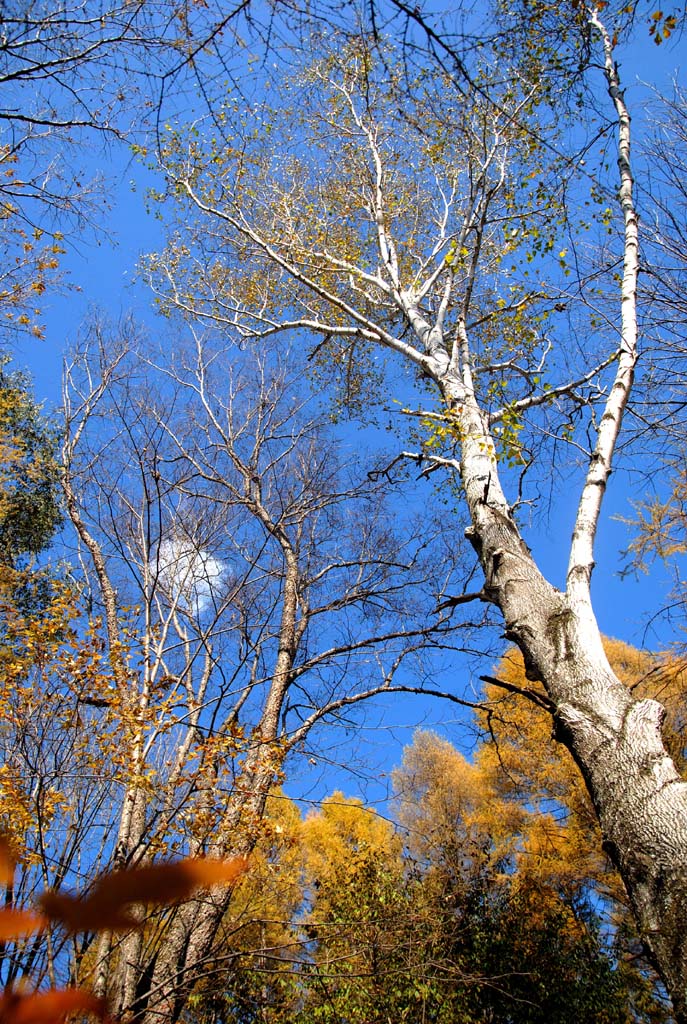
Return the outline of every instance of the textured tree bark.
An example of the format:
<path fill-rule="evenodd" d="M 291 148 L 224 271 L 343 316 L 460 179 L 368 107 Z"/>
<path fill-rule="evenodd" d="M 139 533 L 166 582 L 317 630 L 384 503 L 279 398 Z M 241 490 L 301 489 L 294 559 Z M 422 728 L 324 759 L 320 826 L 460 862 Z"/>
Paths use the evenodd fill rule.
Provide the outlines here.
<path fill-rule="evenodd" d="M 137 973 L 138 989 L 136 996 L 129 1004 L 129 1020 L 145 1024 L 172 1024 L 179 1019 L 189 994 L 207 966 L 222 922 L 230 907 L 233 890 L 229 888 L 202 894 L 177 909 L 165 930 L 163 940 L 153 961 L 139 966 Z M 236 838 L 233 842 L 216 843 L 210 851 L 212 855 L 234 856 L 251 854 L 259 835 L 254 825 L 262 820 L 268 795 L 272 788 L 279 765 L 261 750 L 262 744 L 258 744 L 253 760 L 244 770 L 246 789 L 233 798 L 223 825 L 223 833 L 234 831 Z"/>
<path fill-rule="evenodd" d="M 624 880 L 640 930 L 648 950 L 671 995 L 676 1017 L 680 1021 L 687 1019 L 687 928 L 687 784 L 681 780 L 663 745 L 660 729 L 664 711 L 655 700 L 634 701 L 607 664 L 595 619 L 589 614 L 580 615 L 569 600 L 546 584 L 518 548 L 505 546 L 502 521 L 481 531 L 481 543 L 488 586 L 504 612 L 507 636 L 523 651 L 530 678 L 541 680 L 555 706 L 557 735 L 570 751 L 583 775 L 600 821 L 605 848 Z"/>
<path fill-rule="evenodd" d="M 687 1018 L 687 788 L 666 751 L 661 738 L 662 706 L 653 700 L 635 700 L 609 667 L 591 605 L 574 592 L 561 593 L 545 580 L 522 539 L 498 485 L 496 463 L 485 473 L 489 436 L 464 434 L 463 479 L 473 524 L 468 532 L 485 574 L 484 593 L 502 610 L 507 635 L 523 652 L 528 678 L 541 681 L 555 706 L 554 718 L 557 738 L 566 745 L 581 770 L 599 818 L 606 851 L 623 878 L 645 945 L 671 996 L 676 1020 L 682 1024 Z M 477 409 L 463 417 L 465 432 L 476 422 Z"/>

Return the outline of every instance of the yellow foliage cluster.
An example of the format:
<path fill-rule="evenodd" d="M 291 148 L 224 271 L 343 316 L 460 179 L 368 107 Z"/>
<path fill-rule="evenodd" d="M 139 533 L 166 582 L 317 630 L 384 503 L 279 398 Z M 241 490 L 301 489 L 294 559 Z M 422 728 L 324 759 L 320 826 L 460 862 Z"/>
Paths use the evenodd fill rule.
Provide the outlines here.
<path fill-rule="evenodd" d="M 491 710 L 480 713 L 481 726 L 492 741 L 481 745 L 477 763 L 488 774 L 501 798 L 522 808 L 523 824 L 517 857 L 520 870 L 575 893 L 590 884 L 622 906 L 628 902 L 621 882 L 605 855 L 597 818 L 578 769 L 568 751 L 554 738 L 551 717 L 542 705 L 490 683 L 485 691 Z M 679 768 L 684 765 L 685 688 L 683 663 L 678 659 L 658 659 L 618 640 L 605 640 L 606 653 L 615 672 L 638 698 L 652 697 L 661 701 L 667 709 L 666 742 Z M 540 686 L 527 682 L 520 653 L 511 649 L 498 666 L 498 678 L 515 688 L 541 693 Z"/>
<path fill-rule="evenodd" d="M 3 269 L 0 273 L 0 329 L 20 329 L 39 339 L 43 338 L 44 331 L 39 319 L 41 312 L 37 302 L 50 286 L 56 282 L 60 256 L 65 253 L 62 234 L 58 231 L 46 235 L 42 228 L 27 229 L 24 213 L 17 204 L 6 199 L 0 203 L 0 219 L 2 226 L 0 237 Z M 14 184 L 18 195 L 22 193 L 22 182 L 17 170 L 18 157 L 12 146 L 0 146 L 0 172 L 4 179 L 5 194 L 11 195 Z"/>

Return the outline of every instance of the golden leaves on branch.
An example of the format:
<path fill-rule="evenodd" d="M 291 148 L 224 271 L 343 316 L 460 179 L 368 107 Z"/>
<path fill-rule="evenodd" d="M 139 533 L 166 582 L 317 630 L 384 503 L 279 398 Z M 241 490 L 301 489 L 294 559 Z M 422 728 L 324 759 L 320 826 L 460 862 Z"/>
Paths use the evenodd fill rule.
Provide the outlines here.
<path fill-rule="evenodd" d="M 44 336 L 44 328 L 40 321 L 41 314 L 40 301 L 45 292 L 57 282 L 60 257 L 66 252 L 61 231 L 45 233 L 41 228 L 27 229 L 26 216 L 17 203 L 10 201 L 9 196 L 21 194 L 24 186 L 19 168 L 15 147 L 3 144 L 0 148 L 0 179 L 2 183 L 0 205 L 0 221 L 2 228 L 0 243 L 3 269 L 0 273 L 0 331 L 19 331 L 41 340 Z"/>
<path fill-rule="evenodd" d="M 677 10 L 673 13 L 668 14 L 660 9 L 656 9 L 651 15 L 649 21 L 649 31 L 652 39 L 658 45 L 671 36 L 677 27 L 680 18 L 680 14 Z"/>
<path fill-rule="evenodd" d="M 0 835 L 0 882 L 6 886 L 11 886 L 14 875 L 15 859 L 12 852 L 11 846 L 8 840 L 5 836 Z"/>

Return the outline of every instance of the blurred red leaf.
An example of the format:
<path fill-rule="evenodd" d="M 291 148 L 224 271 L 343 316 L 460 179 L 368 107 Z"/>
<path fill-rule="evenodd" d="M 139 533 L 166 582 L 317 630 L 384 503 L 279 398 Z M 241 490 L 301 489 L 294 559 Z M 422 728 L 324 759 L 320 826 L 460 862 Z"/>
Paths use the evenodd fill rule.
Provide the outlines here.
<path fill-rule="evenodd" d="M 47 923 L 46 918 L 26 911 L 9 909 L 0 909 L 0 941 L 9 941 L 27 936 L 43 929 Z"/>
<path fill-rule="evenodd" d="M 127 911 L 128 904 L 151 903 L 166 905 L 188 898 L 197 889 L 234 883 L 247 869 L 247 858 L 237 857 L 227 861 L 191 858 L 174 863 L 146 866 L 112 872 L 98 879 L 90 895 L 82 899 L 48 891 L 40 899 L 41 906 L 47 916 L 62 923 L 71 931 L 106 929 L 113 930 L 130 930 L 139 926 L 139 922 Z"/>
<path fill-rule="evenodd" d="M 95 1015 L 102 1019 L 106 1018 L 106 1008 L 104 1000 L 97 998 L 90 991 L 79 989 L 53 990 L 24 994 L 9 990 L 0 997 L 0 1024 L 60 1024 L 72 1013 L 90 1014 Z"/>
<path fill-rule="evenodd" d="M 39 899 L 39 903 L 44 913 L 48 918 L 65 926 L 69 932 L 102 930 L 106 929 L 114 931 L 129 931 L 139 926 L 138 920 L 121 907 L 104 905 L 94 903 L 93 897 L 79 898 L 48 890 Z"/>

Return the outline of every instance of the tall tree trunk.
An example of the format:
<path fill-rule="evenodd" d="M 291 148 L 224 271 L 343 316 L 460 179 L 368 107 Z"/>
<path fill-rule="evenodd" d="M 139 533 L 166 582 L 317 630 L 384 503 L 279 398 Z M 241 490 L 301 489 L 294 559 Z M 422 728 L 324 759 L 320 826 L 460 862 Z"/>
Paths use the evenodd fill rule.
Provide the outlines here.
<path fill-rule="evenodd" d="M 256 510 L 267 530 L 277 538 L 284 554 L 284 576 L 278 650 L 268 695 L 234 794 L 230 800 L 218 831 L 223 838 L 209 840 L 207 851 L 212 856 L 249 855 L 256 846 L 268 796 L 278 777 L 286 753 L 278 741 L 280 718 L 299 642 L 305 627 L 305 618 L 299 619 L 298 583 L 300 570 L 295 552 L 283 528 L 271 521 L 262 503 L 258 484 L 250 479 L 247 489 Z M 145 978 L 146 988 L 133 1006 L 134 1019 L 142 1024 L 173 1024 L 178 1020 L 190 992 L 199 979 L 211 956 L 215 939 L 231 903 L 231 888 L 218 892 L 205 893 L 177 910 L 167 928 L 153 963 L 141 966 L 141 979 Z"/>
<path fill-rule="evenodd" d="M 138 999 L 130 1004 L 133 1020 L 145 1024 L 173 1024 L 178 1020 L 193 987 L 201 978 L 211 958 L 216 938 L 232 901 L 232 888 L 226 888 L 219 891 L 205 892 L 177 909 L 165 928 L 163 939 L 153 961 L 140 966 Z M 254 850 L 259 834 L 256 828 L 264 815 L 268 794 L 274 786 L 282 754 L 271 755 L 260 741 L 243 772 L 243 783 L 239 781 L 237 791 L 226 813 L 221 830 L 223 835 L 234 835 L 236 839 L 214 842 L 209 852 L 214 856 L 247 856 Z"/>
<path fill-rule="evenodd" d="M 479 407 L 472 384 L 470 348 L 463 321 L 458 330 L 450 361 L 444 347 L 424 339 L 429 368 L 461 430 L 461 474 L 471 520 L 468 536 L 478 554 L 485 577 L 483 596 L 501 608 L 507 635 L 522 651 L 528 678 L 542 682 L 553 705 L 556 734 L 572 754 L 584 778 L 599 819 L 605 849 L 622 877 L 646 948 L 670 994 L 677 1022 L 687 1024 L 687 789 L 664 746 L 660 732 L 665 710 L 650 698 L 637 701 L 615 675 L 606 658 L 590 595 L 595 535 L 615 447 L 632 387 L 637 351 L 638 230 L 630 158 L 630 122 L 613 57 L 613 41 L 594 10 L 588 16 L 602 40 L 609 93 L 615 108 L 618 128 L 619 199 L 624 221 L 624 251 L 620 309 L 621 337 L 614 378 L 598 428 L 597 440 L 579 503 L 571 547 L 565 594 L 546 582 L 517 529 L 499 481 L 499 470 L 488 418 Z"/>
<path fill-rule="evenodd" d="M 600 821 L 605 849 L 622 876 L 647 950 L 670 992 L 677 1022 L 687 1022 L 687 784 L 681 779 L 661 740 L 662 706 L 652 699 L 635 700 L 609 666 L 591 604 L 571 586 L 564 595 L 544 579 L 522 538 L 500 489 L 488 435 L 473 428 L 479 412 L 474 408 L 470 435 L 470 416 L 465 414 L 463 477 L 473 525 L 467 533 L 478 554 L 485 576 L 484 593 L 503 613 L 507 635 L 523 652 L 528 679 L 541 681 L 554 706 L 556 736 L 572 754 L 584 778 Z"/>

